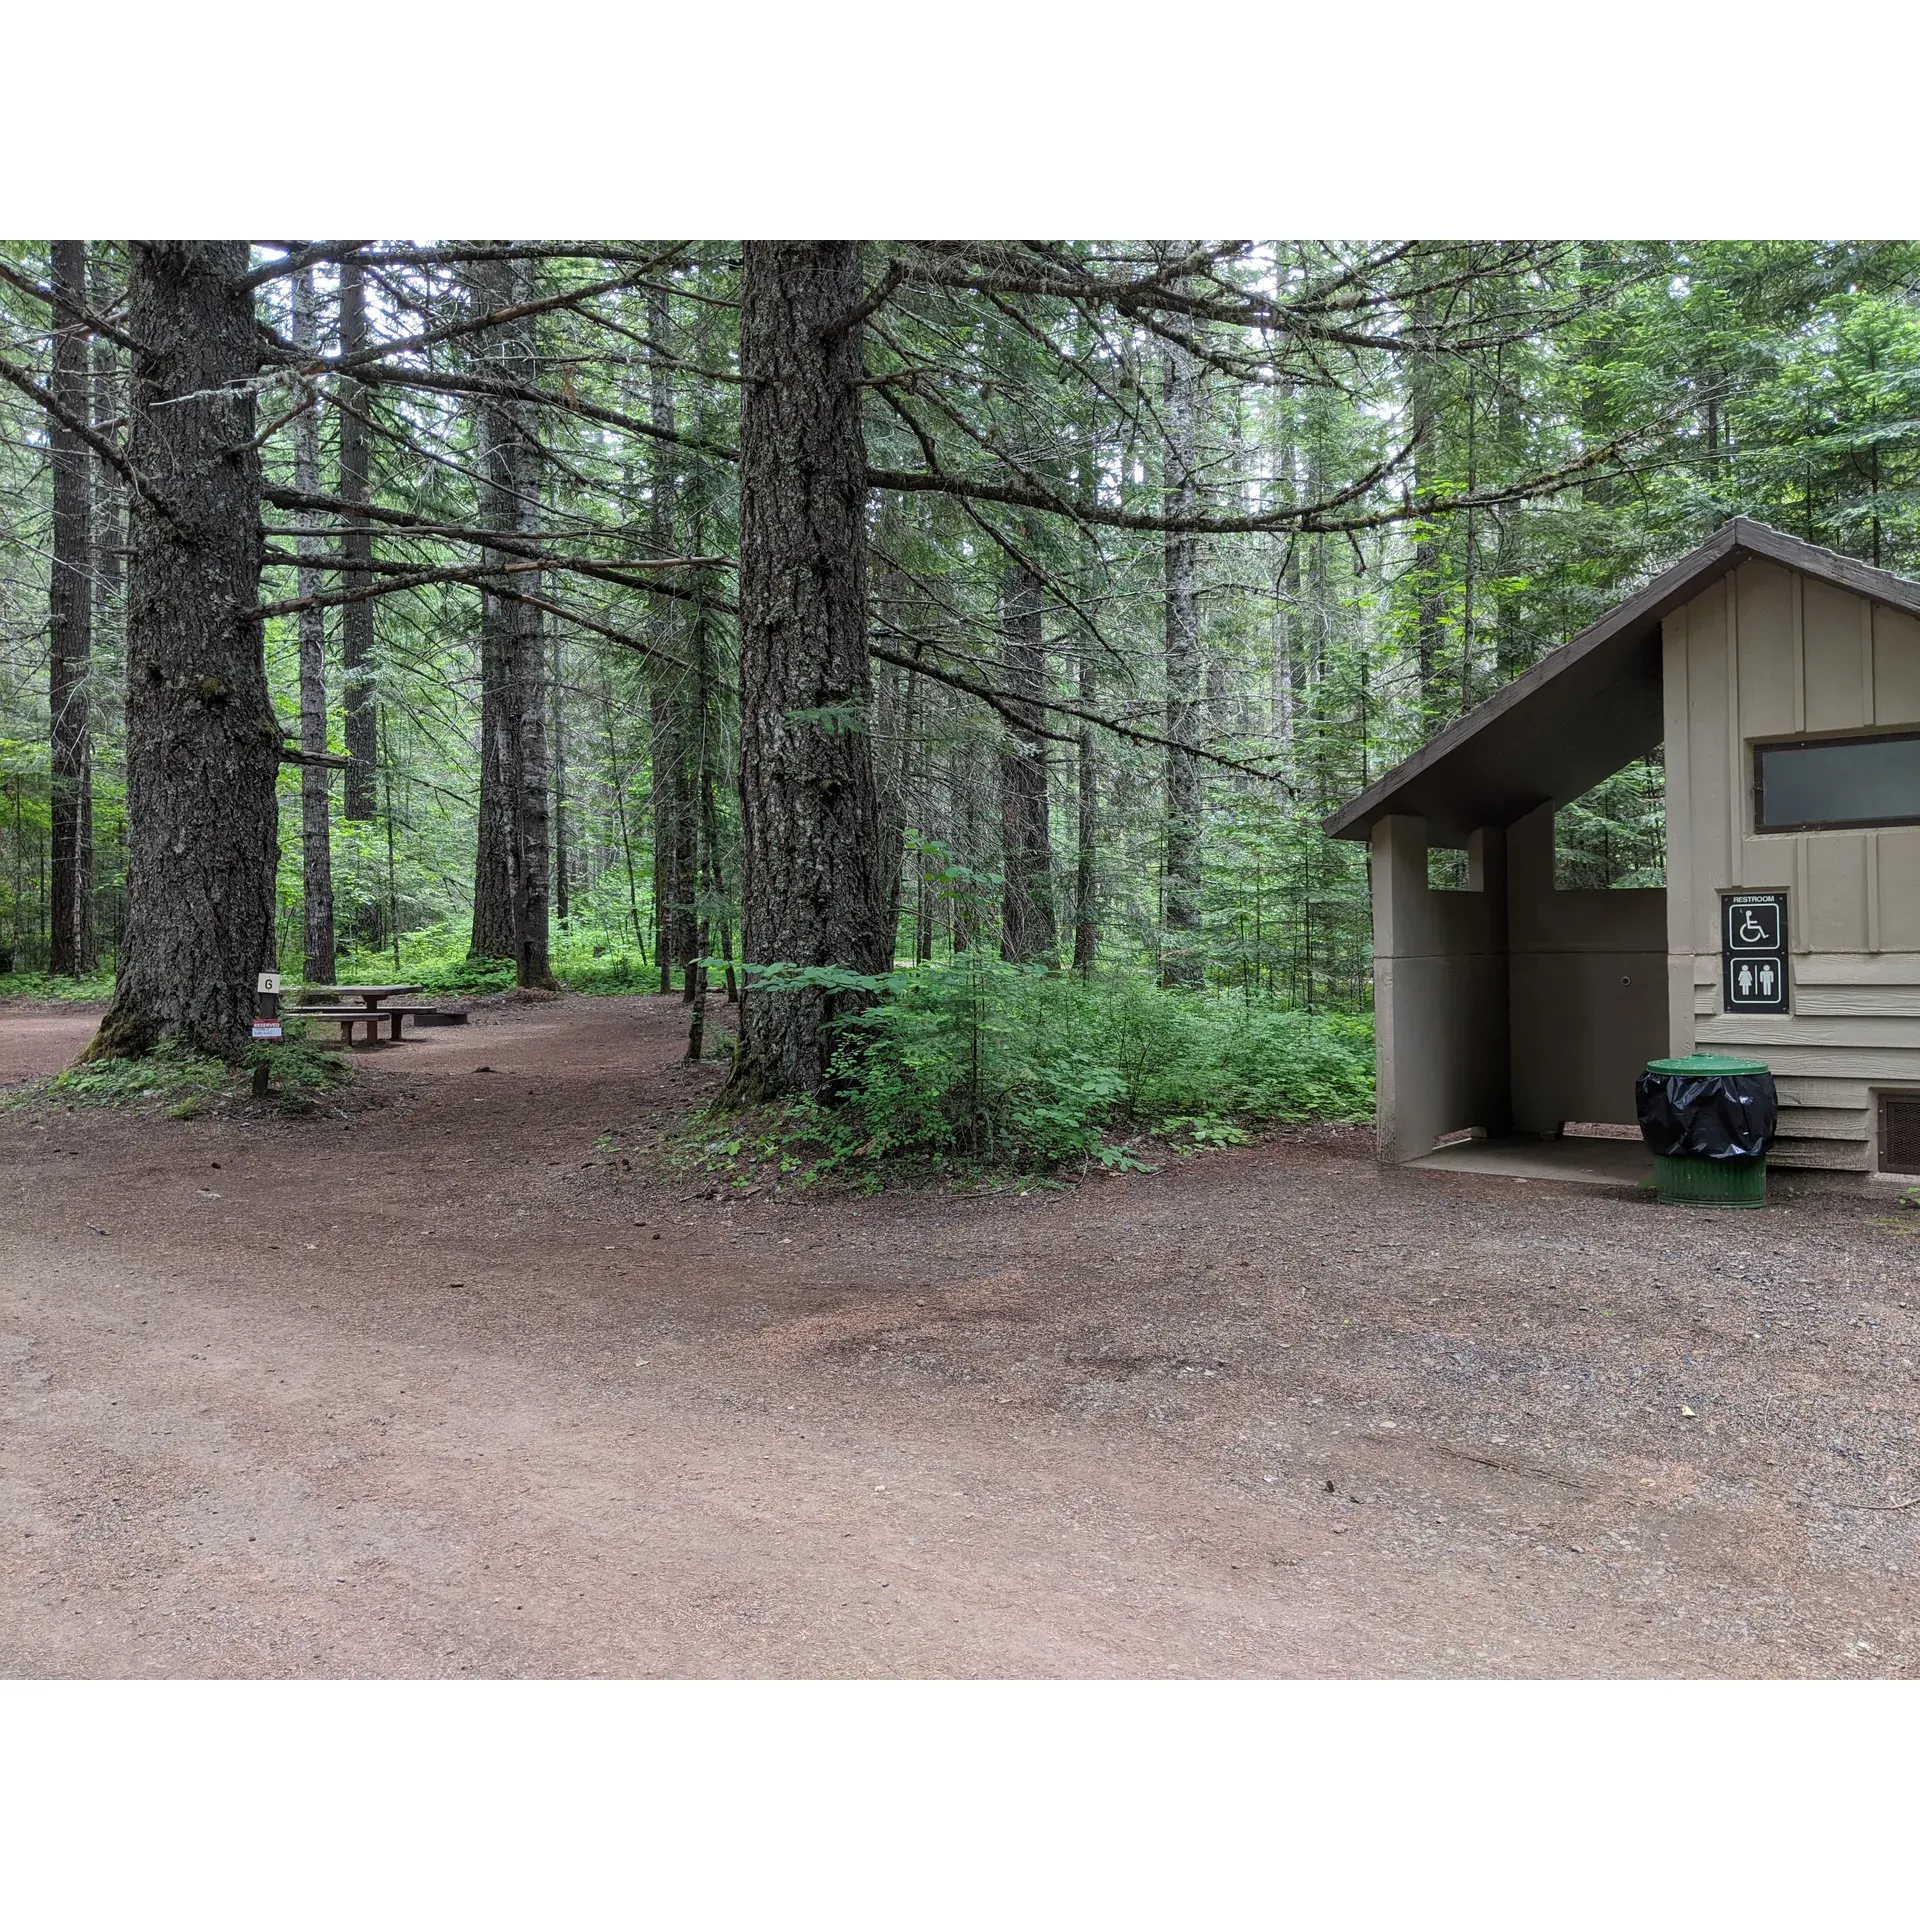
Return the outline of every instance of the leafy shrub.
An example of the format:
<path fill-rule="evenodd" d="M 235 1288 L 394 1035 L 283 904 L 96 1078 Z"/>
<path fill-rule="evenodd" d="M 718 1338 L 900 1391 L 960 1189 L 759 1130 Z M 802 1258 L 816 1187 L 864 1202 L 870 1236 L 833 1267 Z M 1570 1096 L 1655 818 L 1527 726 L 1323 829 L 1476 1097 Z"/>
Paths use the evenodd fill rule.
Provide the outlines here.
<path fill-rule="evenodd" d="M 1373 1027 L 1365 1016 L 1286 1011 L 1230 996 L 1170 992 L 1140 980 L 1092 984 L 976 953 L 871 980 L 836 969 L 767 968 L 755 975 L 757 992 L 813 988 L 870 993 L 875 1003 L 844 1021 L 828 1099 L 787 1109 L 786 1136 L 813 1175 L 904 1159 L 1041 1172 L 1077 1159 L 1114 1166 L 1140 1163 L 1108 1137 L 1119 1129 L 1148 1130 L 1182 1148 L 1239 1144 L 1249 1137 L 1242 1123 L 1365 1121 L 1373 1111 Z"/>
<path fill-rule="evenodd" d="M 1127 1117 L 1150 1124 L 1176 1116 L 1241 1117 L 1264 1123 L 1369 1120 L 1374 1110 L 1373 1021 L 1366 1015 L 1312 1013 L 1247 1003 L 1237 996 L 1171 993 L 1136 979 L 1117 988 L 1095 989 L 1096 1018 L 1106 1034 L 1105 1049 L 1125 1077 Z"/>
<path fill-rule="evenodd" d="M 916 1153 L 1022 1166 L 1048 1166 L 1095 1151 L 1123 1090 L 1123 1077 L 1102 1054 L 1082 993 L 1035 967 L 1019 967 L 974 952 L 945 963 L 897 973 L 886 982 L 879 1003 L 848 1021 L 839 1057 L 841 1094 L 832 1111 L 842 1127 L 857 1130 L 870 1154 Z"/>
<path fill-rule="evenodd" d="M 283 1112 L 310 1111 L 316 1094 L 350 1077 L 352 1065 L 337 1051 L 326 1051 L 304 1041 L 251 1045 L 243 1067 L 166 1041 L 150 1056 L 80 1063 L 44 1082 L 20 1089 L 5 1104 L 23 1107 L 43 1100 L 62 1107 L 150 1108 L 176 1120 L 190 1120 L 212 1111 L 223 1098 L 243 1098 L 251 1092 L 251 1069 L 265 1063 Z"/>
<path fill-rule="evenodd" d="M 657 986 L 657 969 L 650 967 L 635 948 L 626 947 L 605 951 L 556 951 L 551 959 L 555 975 L 568 990 L 589 995 L 621 995 L 643 993 Z"/>
<path fill-rule="evenodd" d="M 302 1038 L 273 1043 L 253 1043 L 248 1050 L 247 1065 L 250 1070 L 264 1064 L 268 1068 L 270 1085 L 285 1091 L 319 1093 L 352 1078 L 351 1059 L 337 1047 L 324 1048 L 310 1039 Z"/>
<path fill-rule="evenodd" d="M 176 1107 L 185 1101 L 217 1092 L 222 1086 L 229 1070 L 226 1062 L 168 1042 L 152 1055 L 136 1059 L 114 1059 L 76 1064 L 53 1077 L 44 1087 L 45 1096 L 62 1105 L 116 1108 L 146 1104 Z"/>

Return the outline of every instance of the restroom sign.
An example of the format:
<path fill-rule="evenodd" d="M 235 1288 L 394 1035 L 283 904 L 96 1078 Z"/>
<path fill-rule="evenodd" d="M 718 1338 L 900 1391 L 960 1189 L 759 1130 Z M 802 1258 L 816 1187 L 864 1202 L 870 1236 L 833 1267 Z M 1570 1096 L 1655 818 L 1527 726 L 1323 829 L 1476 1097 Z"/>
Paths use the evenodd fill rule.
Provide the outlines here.
<path fill-rule="evenodd" d="M 1787 960 L 1787 897 L 1783 892 L 1722 895 L 1723 1007 L 1726 1012 L 1788 1013 Z"/>

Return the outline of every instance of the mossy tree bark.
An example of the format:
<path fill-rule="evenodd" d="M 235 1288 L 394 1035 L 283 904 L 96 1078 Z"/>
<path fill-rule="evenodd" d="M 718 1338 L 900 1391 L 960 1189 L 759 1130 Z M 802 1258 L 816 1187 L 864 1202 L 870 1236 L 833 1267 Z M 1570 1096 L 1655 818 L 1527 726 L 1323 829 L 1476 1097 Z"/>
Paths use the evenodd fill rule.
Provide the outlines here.
<path fill-rule="evenodd" d="M 866 463 L 860 413 L 862 260 L 857 242 L 778 242 L 747 245 L 742 282 L 739 589 L 743 955 L 750 968 L 776 961 L 880 975 L 891 968 L 894 932 L 880 835 L 870 727 L 872 688 L 867 641 Z M 742 1003 L 740 1047 L 728 1094 L 736 1102 L 817 1092 L 827 1079 L 836 1038 L 831 1022 L 868 998 L 856 990 L 769 990 L 750 982 Z"/>
<path fill-rule="evenodd" d="M 250 250 L 237 242 L 139 242 L 130 251 L 129 330 L 135 340 L 130 461 L 160 501 L 135 496 L 129 585 L 127 691 L 128 910 L 116 995 L 89 1050 L 90 1058 L 139 1055 L 169 1040 L 237 1060 L 247 1047 L 258 971 L 268 957 L 273 928 L 277 774 L 282 736 L 268 695 L 259 607 L 261 482 L 253 382 L 260 356 L 251 294 L 241 285 Z"/>

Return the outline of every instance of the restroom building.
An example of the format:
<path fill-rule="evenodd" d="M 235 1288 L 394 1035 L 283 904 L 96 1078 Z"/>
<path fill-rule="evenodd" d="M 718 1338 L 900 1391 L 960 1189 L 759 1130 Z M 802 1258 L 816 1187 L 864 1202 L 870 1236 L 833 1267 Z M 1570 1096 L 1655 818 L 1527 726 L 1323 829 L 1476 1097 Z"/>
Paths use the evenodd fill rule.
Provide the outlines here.
<path fill-rule="evenodd" d="M 1449 1135 L 1558 1137 L 1571 1122 L 1633 1122 L 1635 1080 L 1647 1059 L 1706 1050 L 1760 1058 L 1774 1071 L 1782 1102 L 1776 1166 L 1920 1174 L 1920 584 L 1738 518 L 1639 592 L 1434 739 L 1324 823 L 1327 832 L 1371 847 L 1380 1156 L 1419 1160 Z M 1571 892 L 1555 885 L 1555 814 L 1608 775 L 1665 745 L 1666 886 Z M 1429 849 L 1466 849 L 1465 888 L 1429 885 Z"/>

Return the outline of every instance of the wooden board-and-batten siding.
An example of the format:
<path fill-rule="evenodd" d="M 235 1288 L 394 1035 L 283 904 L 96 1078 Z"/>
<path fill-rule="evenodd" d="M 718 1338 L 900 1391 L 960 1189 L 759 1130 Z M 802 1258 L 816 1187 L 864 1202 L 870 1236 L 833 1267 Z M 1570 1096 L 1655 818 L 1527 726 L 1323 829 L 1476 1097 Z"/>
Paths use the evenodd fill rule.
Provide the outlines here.
<path fill-rule="evenodd" d="M 1673 1045 L 1764 1058 L 1776 1075 L 1782 1106 L 1776 1164 L 1865 1172 L 1876 1165 L 1877 1096 L 1884 1090 L 1920 1091 L 1920 827 L 1757 835 L 1753 830 L 1752 743 L 1813 734 L 1920 728 L 1920 621 L 1897 609 L 1766 560 L 1749 558 L 1663 621 L 1667 766 L 1669 1003 Z M 1723 1013 L 1718 898 L 1728 891 L 1785 891 L 1790 904 L 1790 1011 L 1786 1016 Z"/>

